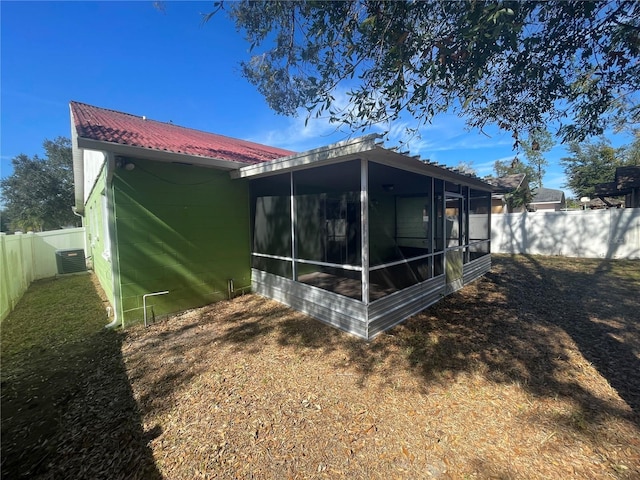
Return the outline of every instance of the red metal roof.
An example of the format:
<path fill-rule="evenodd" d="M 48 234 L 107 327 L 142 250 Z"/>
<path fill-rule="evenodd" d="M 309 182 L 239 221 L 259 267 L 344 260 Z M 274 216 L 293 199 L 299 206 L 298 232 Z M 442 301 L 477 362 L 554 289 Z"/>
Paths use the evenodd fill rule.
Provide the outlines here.
<path fill-rule="evenodd" d="M 70 104 L 78 137 L 94 140 L 157 150 L 251 164 L 259 163 L 290 155 L 294 152 L 233 138 L 148 119 L 142 117 L 72 101 Z"/>

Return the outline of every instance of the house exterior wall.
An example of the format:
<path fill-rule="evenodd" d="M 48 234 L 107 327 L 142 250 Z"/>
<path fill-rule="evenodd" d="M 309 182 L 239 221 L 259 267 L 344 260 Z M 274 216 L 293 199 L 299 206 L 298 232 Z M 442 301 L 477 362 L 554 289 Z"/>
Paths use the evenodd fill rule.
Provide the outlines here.
<path fill-rule="evenodd" d="M 147 303 L 147 316 L 162 315 L 200 306 L 225 298 L 228 291 L 228 282 L 231 278 L 236 288 L 250 286 L 250 229 L 247 181 L 231 180 L 227 171 L 134 159 L 134 170 L 116 168 L 113 178 L 113 190 L 123 319 L 126 324 L 140 322 L 144 318 L 143 295 L 161 291 L 170 291 L 165 295 L 149 297 Z"/>
<path fill-rule="evenodd" d="M 84 216 L 86 253 L 89 263 L 112 306 L 114 305 L 114 299 L 112 265 L 112 259 L 110 253 L 110 246 L 111 240 L 108 236 L 106 202 L 105 198 L 106 192 L 106 170 L 104 161 L 92 187 L 89 191 L 89 195 L 85 205 L 85 212 Z"/>
<path fill-rule="evenodd" d="M 84 202 L 86 204 L 97 181 L 104 167 L 106 158 L 105 153 L 100 151 L 90 150 L 83 150 L 83 159 L 84 167 L 83 165 L 84 179 Z"/>

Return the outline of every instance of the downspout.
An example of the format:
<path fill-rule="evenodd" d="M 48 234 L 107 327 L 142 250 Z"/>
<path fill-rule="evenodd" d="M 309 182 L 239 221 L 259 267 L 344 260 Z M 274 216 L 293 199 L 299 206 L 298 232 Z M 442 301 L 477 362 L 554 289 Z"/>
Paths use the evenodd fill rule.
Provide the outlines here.
<path fill-rule="evenodd" d="M 114 328 L 118 326 L 125 327 L 122 311 L 122 297 L 120 277 L 119 259 L 116 222 L 115 205 L 113 191 L 113 177 L 116 163 L 114 155 L 110 152 L 105 152 L 106 175 L 105 184 L 105 193 L 107 201 L 107 217 L 111 257 L 110 259 L 111 263 L 112 284 L 114 301 L 114 317 L 113 321 L 105 326 L 105 328 Z"/>

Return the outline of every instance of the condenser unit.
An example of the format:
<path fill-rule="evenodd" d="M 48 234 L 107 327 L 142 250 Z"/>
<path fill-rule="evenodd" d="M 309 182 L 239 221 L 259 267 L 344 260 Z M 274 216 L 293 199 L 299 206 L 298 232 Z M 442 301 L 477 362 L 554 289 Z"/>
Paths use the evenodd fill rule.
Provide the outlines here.
<path fill-rule="evenodd" d="M 72 249 L 68 250 L 56 250 L 56 261 L 58 274 L 64 274 L 82 272 L 87 270 L 84 251 L 83 249 Z"/>

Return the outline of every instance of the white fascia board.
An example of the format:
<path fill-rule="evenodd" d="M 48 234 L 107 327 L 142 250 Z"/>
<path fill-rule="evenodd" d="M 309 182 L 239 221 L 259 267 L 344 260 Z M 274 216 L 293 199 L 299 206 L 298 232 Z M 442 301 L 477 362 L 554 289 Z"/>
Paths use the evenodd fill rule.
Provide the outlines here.
<path fill-rule="evenodd" d="M 78 138 L 74 120 L 73 111 L 70 105 L 71 138 L 72 142 L 73 176 L 74 176 L 74 206 L 75 210 L 78 214 L 82 215 L 84 211 L 84 156 L 83 151 L 78 144 Z"/>
<path fill-rule="evenodd" d="M 110 152 L 116 155 L 150 160 L 167 163 L 175 163 L 188 164 L 201 167 L 212 168 L 230 171 L 238 169 L 247 165 L 246 163 L 230 161 L 226 160 L 161 150 L 157 150 L 148 148 L 94 140 L 81 137 L 78 137 L 78 145 L 83 148 Z"/>
<path fill-rule="evenodd" d="M 295 154 L 271 161 L 253 165 L 244 166 L 238 170 L 231 173 L 232 178 L 262 177 L 263 176 L 273 175 L 284 171 L 295 170 L 345 161 L 351 158 L 358 158 L 357 155 L 375 149 L 376 141 L 381 136 L 378 134 L 370 134 L 365 136 L 339 142 L 297 154 Z"/>

